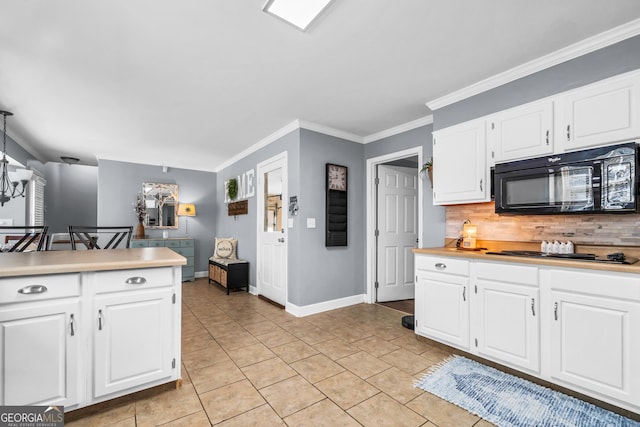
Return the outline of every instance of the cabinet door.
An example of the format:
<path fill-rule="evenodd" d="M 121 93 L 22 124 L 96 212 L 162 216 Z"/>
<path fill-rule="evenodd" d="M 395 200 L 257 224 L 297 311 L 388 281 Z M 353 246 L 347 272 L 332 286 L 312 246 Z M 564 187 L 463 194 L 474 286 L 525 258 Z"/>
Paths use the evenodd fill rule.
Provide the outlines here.
<path fill-rule="evenodd" d="M 551 349 L 551 376 L 556 380 L 578 386 L 590 391 L 594 391 L 602 395 L 638 405 L 640 401 L 640 380 L 638 334 L 640 327 L 640 303 L 617 299 L 552 290 Z"/>
<path fill-rule="evenodd" d="M 466 277 L 449 275 L 418 272 L 416 287 L 415 331 L 419 334 L 451 345 L 463 349 L 469 349 L 469 294 L 468 285 L 469 279 Z"/>
<path fill-rule="evenodd" d="M 17 308 L 4 308 L 0 313 L 0 364 L 2 383 L 0 390 L 0 405 L 57 405 L 72 406 L 79 403 L 80 362 L 79 353 L 80 329 L 78 325 L 80 304 L 78 299 L 63 301 L 25 304 Z"/>
<path fill-rule="evenodd" d="M 486 165 L 486 145 L 485 120 L 475 120 L 434 132 L 433 149 L 433 157 L 434 161 L 433 174 L 434 204 L 450 204 L 489 201 L 490 196 L 488 189 L 488 169 Z"/>
<path fill-rule="evenodd" d="M 548 100 L 533 103 L 501 112 L 488 119 L 488 137 L 493 161 L 498 162 L 540 156 L 553 153 L 553 102 Z"/>
<path fill-rule="evenodd" d="M 122 292 L 96 297 L 94 307 L 95 320 L 93 323 L 95 332 L 94 347 L 94 398 L 96 398 L 172 376 L 175 362 L 175 356 L 173 346 L 173 288 L 161 288 L 153 290 Z"/>
<path fill-rule="evenodd" d="M 611 143 L 633 139 L 640 136 L 640 114 L 639 110 L 640 98 L 640 78 L 635 76 L 616 78 L 593 84 L 573 91 L 559 98 L 561 117 L 559 123 L 557 140 L 562 141 L 565 151 L 570 151 L 586 147 Z"/>
<path fill-rule="evenodd" d="M 474 323 L 475 337 L 474 342 L 479 355 L 536 373 L 540 371 L 540 337 L 539 314 L 539 292 L 537 288 L 488 280 L 479 279 L 474 287 L 476 314 Z"/>

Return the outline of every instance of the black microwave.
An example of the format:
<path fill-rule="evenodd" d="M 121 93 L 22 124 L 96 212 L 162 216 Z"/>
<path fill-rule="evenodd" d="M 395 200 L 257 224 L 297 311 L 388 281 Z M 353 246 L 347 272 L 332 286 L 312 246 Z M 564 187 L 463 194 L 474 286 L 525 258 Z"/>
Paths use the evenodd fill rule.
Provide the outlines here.
<path fill-rule="evenodd" d="M 634 142 L 517 161 L 496 164 L 494 172 L 495 213 L 526 214 L 597 213 L 638 212 L 638 145 Z"/>

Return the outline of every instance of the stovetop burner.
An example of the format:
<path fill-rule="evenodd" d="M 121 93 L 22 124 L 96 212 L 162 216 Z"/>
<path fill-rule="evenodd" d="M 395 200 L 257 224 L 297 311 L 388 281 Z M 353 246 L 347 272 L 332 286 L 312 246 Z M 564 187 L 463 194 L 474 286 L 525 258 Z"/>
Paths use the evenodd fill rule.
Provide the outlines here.
<path fill-rule="evenodd" d="M 487 252 L 485 254 L 522 257 L 548 258 L 587 261 L 600 262 L 616 264 L 633 264 L 637 262 L 638 258 L 628 257 L 621 252 L 609 254 L 605 257 L 597 256 L 596 254 L 586 253 L 556 254 L 539 252 L 540 251 L 516 250 L 505 250 L 497 252 Z"/>

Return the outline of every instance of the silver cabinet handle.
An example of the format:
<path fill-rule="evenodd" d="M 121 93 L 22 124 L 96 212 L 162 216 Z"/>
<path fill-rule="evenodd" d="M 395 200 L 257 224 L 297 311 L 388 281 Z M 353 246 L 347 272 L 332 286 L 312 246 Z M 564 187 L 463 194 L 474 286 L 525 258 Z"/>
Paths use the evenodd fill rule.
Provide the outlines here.
<path fill-rule="evenodd" d="M 140 285 L 144 284 L 147 282 L 146 278 L 137 276 L 138 277 L 131 277 L 127 279 L 126 278 L 125 284 Z"/>
<path fill-rule="evenodd" d="M 463 301 L 466 301 L 466 287 L 467 286 L 463 287 Z"/>
<path fill-rule="evenodd" d="M 546 145 L 549 145 L 549 135 L 550 131 L 548 130 L 546 130 Z"/>
<path fill-rule="evenodd" d="M 480 191 L 483 191 L 483 180 L 481 177 L 480 184 Z"/>
<path fill-rule="evenodd" d="M 567 141 L 570 141 L 570 125 L 571 124 L 567 125 L 567 132 L 566 137 L 567 135 Z"/>
<path fill-rule="evenodd" d="M 531 307 L 532 315 L 535 316 L 535 298 L 532 298 L 531 301 Z"/>
<path fill-rule="evenodd" d="M 73 336 L 75 335 L 74 326 L 74 314 L 71 314 L 70 317 L 70 335 Z"/>
<path fill-rule="evenodd" d="M 18 293 L 26 295 L 31 294 L 41 294 L 47 292 L 47 287 L 42 285 L 31 285 L 22 288 L 18 290 Z"/>
<path fill-rule="evenodd" d="M 435 268 L 439 270 L 443 270 L 447 268 L 446 264 L 442 263 L 436 263 L 435 266 Z"/>
<path fill-rule="evenodd" d="M 556 301 L 554 304 L 554 317 L 557 322 L 558 319 L 558 304 Z"/>
<path fill-rule="evenodd" d="M 99 330 L 102 330 L 102 320 L 103 314 L 102 316 L 102 311 L 101 308 L 98 312 L 98 322 Z"/>

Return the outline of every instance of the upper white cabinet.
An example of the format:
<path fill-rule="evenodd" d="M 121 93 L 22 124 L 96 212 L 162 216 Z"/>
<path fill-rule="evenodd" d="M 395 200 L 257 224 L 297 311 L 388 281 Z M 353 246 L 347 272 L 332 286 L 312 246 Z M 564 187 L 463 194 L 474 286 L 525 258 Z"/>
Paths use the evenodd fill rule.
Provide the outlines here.
<path fill-rule="evenodd" d="M 486 160 L 486 142 L 485 119 L 468 122 L 433 132 L 433 158 L 434 162 L 433 175 L 433 197 L 435 205 L 454 204 L 488 201 L 490 197 L 488 186 L 489 175 Z"/>
<path fill-rule="evenodd" d="M 562 151 L 571 151 L 583 148 L 629 140 L 640 136 L 640 77 L 637 73 L 633 73 L 604 80 L 566 93 L 556 98 L 558 115 L 556 130 L 556 139 L 560 143 Z"/>
<path fill-rule="evenodd" d="M 501 112 L 492 116 L 487 119 L 487 135 L 490 151 L 490 163 L 534 157 L 553 153 L 553 101 L 545 100 L 528 104 Z"/>

